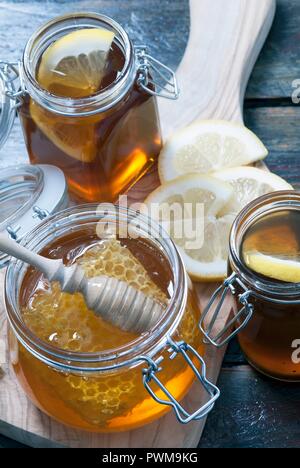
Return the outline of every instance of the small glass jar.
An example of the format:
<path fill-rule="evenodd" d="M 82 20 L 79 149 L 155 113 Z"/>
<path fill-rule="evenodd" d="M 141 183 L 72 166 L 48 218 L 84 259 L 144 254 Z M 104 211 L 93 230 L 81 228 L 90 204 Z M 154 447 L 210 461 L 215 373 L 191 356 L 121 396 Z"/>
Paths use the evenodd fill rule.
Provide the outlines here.
<path fill-rule="evenodd" d="M 2 114 L 0 118 L 0 144 L 5 141 L 12 125 L 16 106 L 21 122 L 25 140 L 31 163 L 55 165 L 63 171 L 67 180 L 72 198 L 76 201 L 97 202 L 113 202 L 140 178 L 156 160 L 161 148 L 161 137 L 156 98 L 159 90 L 164 97 L 176 99 L 178 94 L 175 77 L 172 71 L 146 53 L 145 47 L 134 47 L 125 30 L 113 20 L 105 16 L 92 13 L 73 13 L 56 18 L 47 23 L 35 32 L 26 44 L 22 61 L 15 63 L 0 61 L 0 91 L 2 95 Z M 103 28 L 115 34 L 111 50 L 112 60 L 120 59 L 120 70 L 102 89 L 87 97 L 75 98 L 58 96 L 41 87 L 37 79 L 38 68 L 44 51 L 55 41 L 67 33 L 88 28 Z M 20 89 L 16 83 L 18 76 L 20 80 Z"/>
<path fill-rule="evenodd" d="M 173 294 L 159 322 L 151 329 L 118 348 L 95 353 L 85 353 L 58 348 L 36 336 L 26 324 L 22 315 L 22 306 L 25 296 L 31 292 L 33 277 L 27 266 L 20 261 L 14 261 L 8 266 L 5 283 L 5 300 L 9 324 L 9 342 L 10 358 L 17 377 L 27 395 L 44 412 L 65 424 L 85 430 L 102 432 L 128 430 L 148 423 L 161 416 L 172 407 L 175 411 L 177 419 L 182 423 L 200 419 L 210 411 L 219 395 L 219 390 L 205 378 L 205 365 L 201 355 L 204 349 L 198 325 L 200 313 L 181 259 L 173 243 L 167 235 L 162 236 L 162 230 L 147 218 L 124 208 L 112 209 L 94 205 L 85 205 L 65 210 L 46 219 L 23 239 L 23 244 L 35 252 L 48 252 L 48 257 L 55 256 L 58 244 L 60 254 L 65 247 L 64 255 L 68 255 L 68 244 L 71 232 L 78 245 L 87 237 L 92 244 L 104 228 L 125 229 L 130 234 L 132 226 L 138 226 L 139 235 L 146 239 L 152 249 L 156 249 L 169 267 L 172 275 Z M 190 388 L 195 378 L 199 381 L 200 387 L 205 396 L 202 406 L 190 414 L 179 402 Z"/>
<path fill-rule="evenodd" d="M 233 224 L 230 236 L 228 270 L 229 276 L 213 295 L 200 321 L 200 327 L 205 335 L 205 339 L 215 346 L 220 347 L 226 344 L 233 336 L 237 335 L 241 347 L 247 359 L 251 365 L 264 374 L 277 379 L 294 382 L 300 381 L 300 369 L 299 360 L 294 358 L 295 351 L 300 342 L 300 284 L 286 283 L 272 280 L 256 274 L 245 265 L 241 258 L 241 246 L 247 230 L 259 220 L 270 214 L 295 210 L 300 210 L 300 193 L 295 191 L 273 192 L 255 200 L 240 212 Z M 234 314 L 224 329 L 217 333 L 213 330 L 215 323 L 227 295 L 234 296 L 235 300 Z"/>

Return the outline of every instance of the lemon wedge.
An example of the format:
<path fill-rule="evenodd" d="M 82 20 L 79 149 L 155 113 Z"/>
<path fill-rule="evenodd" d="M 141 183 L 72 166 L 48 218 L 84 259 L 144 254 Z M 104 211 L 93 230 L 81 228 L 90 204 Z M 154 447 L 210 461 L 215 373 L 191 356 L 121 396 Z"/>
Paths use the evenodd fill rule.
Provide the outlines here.
<path fill-rule="evenodd" d="M 150 210 L 148 214 L 159 222 L 167 231 L 179 249 L 188 272 L 195 281 L 216 281 L 221 280 L 227 275 L 228 244 L 231 227 L 234 220 L 239 211 L 248 203 L 260 195 L 278 190 L 292 190 L 292 186 L 279 177 L 266 171 L 250 167 L 238 167 L 218 172 L 213 175 L 205 176 L 197 174 L 183 176 L 163 184 L 146 199 L 146 203 Z M 170 206 L 177 205 L 177 210 L 170 210 Z M 188 228 L 192 221 L 195 230 Z M 202 204 L 203 210 L 196 210 Z"/>
<path fill-rule="evenodd" d="M 37 75 L 37 79 L 40 85 L 52 93 L 67 97 L 78 98 L 90 95 L 98 91 L 105 72 L 107 56 L 111 47 L 114 37 L 114 33 L 105 29 L 99 28 L 93 29 L 79 29 L 63 36 L 51 44 L 45 51 L 42 56 Z"/>
<path fill-rule="evenodd" d="M 205 120 L 203 121 L 197 121 L 189 126 L 174 134 L 166 143 L 160 154 L 158 169 L 161 182 L 166 182 L 188 173 L 196 173 L 205 174 L 215 172 L 219 170 L 242 165 L 246 165 L 267 157 L 268 151 L 256 135 L 244 126 L 239 124 L 226 121 L 216 120 Z"/>
<path fill-rule="evenodd" d="M 91 163 L 95 160 L 98 151 L 95 125 L 103 118 L 101 113 L 93 116 L 83 117 L 76 119 L 69 117 L 57 116 L 43 108 L 31 100 L 29 106 L 31 118 L 44 134 L 56 147 L 67 155 L 83 163 Z"/>
<path fill-rule="evenodd" d="M 98 91 L 105 72 L 107 57 L 114 38 L 114 33 L 105 29 L 98 28 L 96 29 L 79 29 L 63 36 L 51 44 L 42 55 L 37 77 L 39 83 L 42 87 L 55 94 L 65 96 L 69 98 L 78 98 L 90 95 Z M 71 117 L 57 116 L 30 100 L 30 113 L 33 120 L 38 127 L 53 144 L 67 155 L 84 163 L 90 163 L 94 161 L 97 155 L 96 124 L 101 121 L 103 117 L 102 113 L 92 116 L 82 117 L 75 119 Z"/>
<path fill-rule="evenodd" d="M 256 251 L 251 251 L 244 255 L 244 261 L 247 266 L 253 271 L 257 273 L 276 280 L 293 283 L 300 283 L 300 262 L 292 260 L 276 258 Z"/>
<path fill-rule="evenodd" d="M 277 190 L 292 190 L 292 186 L 278 176 L 266 171 L 248 166 L 247 165 L 266 158 L 268 151 L 258 137 L 243 125 L 221 120 L 205 120 L 196 122 L 173 135 L 166 143 L 160 154 L 158 168 L 162 186 L 147 198 L 147 203 L 159 202 L 162 206 L 158 214 L 154 216 L 167 230 L 180 250 L 188 272 L 193 280 L 210 281 L 223 279 L 227 272 L 228 242 L 232 224 L 238 212 L 257 197 Z M 203 245 L 196 248 L 191 248 L 186 235 L 178 236 L 178 224 L 191 220 L 202 221 Z M 183 206 L 188 200 L 193 202 L 190 214 L 181 219 L 173 215 L 172 221 L 164 219 L 164 210 L 168 213 L 167 207 L 174 201 Z M 204 212 L 199 215 L 194 207 L 200 200 L 204 206 Z M 227 185 L 217 185 L 216 180 Z"/>
<path fill-rule="evenodd" d="M 226 206 L 221 214 L 236 214 L 249 203 L 259 196 L 276 191 L 285 190 L 293 190 L 293 188 L 290 184 L 280 177 L 270 172 L 260 169 L 252 167 L 236 167 L 233 168 L 217 172 L 212 175 L 217 178 L 230 184 L 233 189 L 234 195 Z"/>
<path fill-rule="evenodd" d="M 234 216 L 230 215 L 219 217 L 219 213 L 223 210 L 234 193 L 230 184 L 209 176 L 202 176 L 197 174 L 184 176 L 164 184 L 150 194 L 146 200 L 149 215 L 161 224 L 173 239 L 181 254 L 188 272 L 195 281 L 210 281 L 222 279 L 226 275 L 229 233 Z"/>

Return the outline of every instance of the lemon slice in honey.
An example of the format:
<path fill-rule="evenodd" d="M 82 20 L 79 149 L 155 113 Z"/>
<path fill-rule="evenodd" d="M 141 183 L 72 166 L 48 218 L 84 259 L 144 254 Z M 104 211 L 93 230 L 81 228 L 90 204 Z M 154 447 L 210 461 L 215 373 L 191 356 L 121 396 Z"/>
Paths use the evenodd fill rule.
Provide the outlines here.
<path fill-rule="evenodd" d="M 64 96 L 70 98 L 80 98 L 91 95 L 99 90 L 105 72 L 107 57 L 114 38 L 114 33 L 104 29 L 80 29 L 63 36 L 49 46 L 42 56 L 37 75 L 39 84 L 53 94 Z M 54 115 L 31 100 L 30 105 L 30 113 L 33 120 L 43 133 L 53 144 L 67 155 L 84 163 L 92 163 L 96 157 L 97 153 L 96 130 L 95 126 L 102 118 L 102 113 L 92 116 L 75 118 Z"/>
<path fill-rule="evenodd" d="M 300 283 L 300 262 L 294 260 L 284 259 L 267 255 L 261 253 L 256 251 L 244 253 L 244 261 L 247 266 L 253 271 L 264 276 L 280 281 L 288 282 L 293 283 Z"/>
<path fill-rule="evenodd" d="M 42 56 L 38 70 L 37 79 L 41 86 L 54 94 L 61 95 L 66 97 L 77 98 L 88 96 L 98 91 L 105 72 L 107 57 L 111 47 L 114 37 L 114 33 L 105 29 L 98 28 L 96 29 L 80 29 L 65 35 L 54 42 L 46 49 Z"/>
<path fill-rule="evenodd" d="M 30 105 L 30 113 L 33 120 L 46 137 L 60 150 L 69 156 L 84 163 L 92 163 L 96 157 L 98 151 L 97 146 L 95 125 L 102 119 L 102 114 L 93 115 L 93 116 L 77 118 L 57 116 L 43 108 L 31 100 Z"/>

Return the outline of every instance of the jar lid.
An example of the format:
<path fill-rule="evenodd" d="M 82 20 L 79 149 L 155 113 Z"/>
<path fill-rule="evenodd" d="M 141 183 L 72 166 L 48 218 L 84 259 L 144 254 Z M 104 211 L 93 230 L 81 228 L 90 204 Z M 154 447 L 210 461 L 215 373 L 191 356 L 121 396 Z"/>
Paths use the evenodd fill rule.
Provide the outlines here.
<path fill-rule="evenodd" d="M 0 148 L 4 145 L 10 133 L 15 119 L 16 113 L 16 108 L 17 104 L 16 100 L 13 96 L 15 91 L 13 80 L 6 68 L 0 65 Z"/>
<path fill-rule="evenodd" d="M 1 170 L 0 177 L 0 230 L 18 242 L 29 232 L 34 228 L 47 216 L 67 207 L 68 203 L 67 184 L 63 173 L 59 168 L 48 165 L 32 165 L 26 165 L 14 166 Z M 8 264 L 9 258 L 6 254 L 0 254 L 0 268 Z"/>

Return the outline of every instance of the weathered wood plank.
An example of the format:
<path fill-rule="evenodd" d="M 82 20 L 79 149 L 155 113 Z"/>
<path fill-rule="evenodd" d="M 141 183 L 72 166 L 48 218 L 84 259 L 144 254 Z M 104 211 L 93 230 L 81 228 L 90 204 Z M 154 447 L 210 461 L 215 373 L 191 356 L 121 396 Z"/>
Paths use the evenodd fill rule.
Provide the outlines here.
<path fill-rule="evenodd" d="M 299 137 L 300 117 L 300 105 L 293 107 L 271 107 L 249 108 L 245 110 L 245 123 L 250 128 L 260 137 L 269 150 L 269 155 L 266 160 L 269 169 L 284 178 L 296 188 L 300 189 L 300 141 Z"/>
<path fill-rule="evenodd" d="M 237 365 L 247 365 L 247 362 L 242 352 L 238 342 L 237 338 L 235 338 L 229 343 L 223 362 L 222 370 L 224 368 L 231 367 Z"/>
<path fill-rule="evenodd" d="M 223 370 L 218 383 L 221 389 L 222 395 L 218 402 L 214 411 L 209 416 L 199 447 L 230 448 L 260 448 L 264 447 L 273 448 L 288 448 L 300 446 L 300 427 L 297 415 L 300 403 L 300 392 L 299 385 L 278 382 L 264 377 L 253 370 L 248 366 L 239 366 Z"/>
<path fill-rule="evenodd" d="M 246 95 L 247 98 L 270 98 L 283 97 L 290 98 L 292 90 L 292 81 L 300 77 L 300 59 L 299 36 L 300 12 L 300 4 L 299 0 L 277 0 L 277 9 L 273 25 L 267 41 L 259 58 L 249 83 Z"/>
<path fill-rule="evenodd" d="M 28 448 L 22 444 L 18 443 L 18 442 L 8 438 L 0 435 L 0 449 L 3 448 Z"/>

